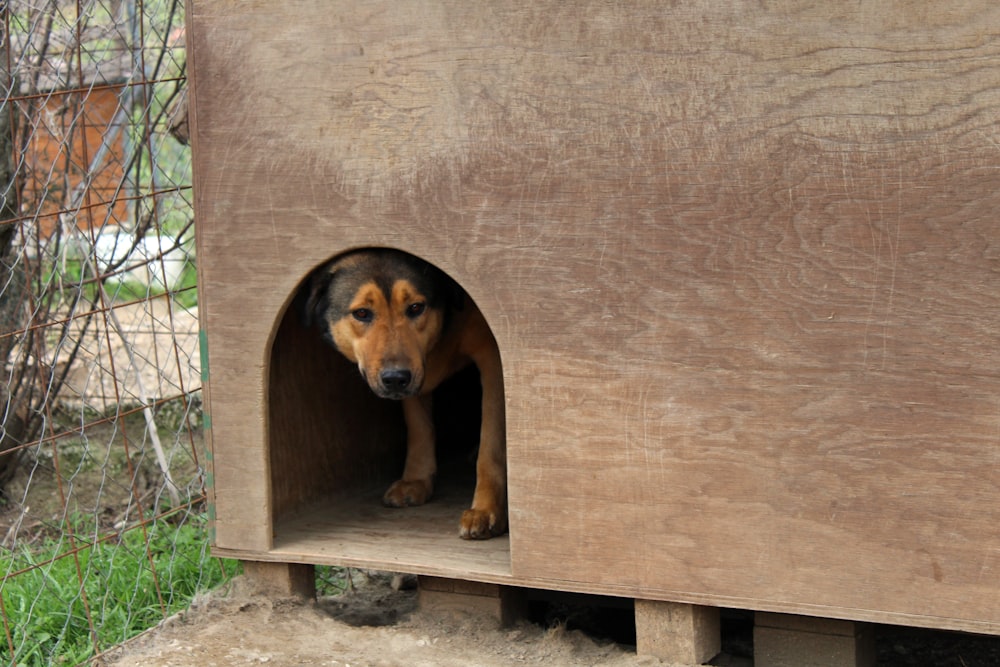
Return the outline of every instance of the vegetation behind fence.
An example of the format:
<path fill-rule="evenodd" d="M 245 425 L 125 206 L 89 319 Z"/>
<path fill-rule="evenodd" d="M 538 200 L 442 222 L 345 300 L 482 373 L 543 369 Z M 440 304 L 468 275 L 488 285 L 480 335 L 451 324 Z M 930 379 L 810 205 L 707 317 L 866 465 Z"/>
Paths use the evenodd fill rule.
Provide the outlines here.
<path fill-rule="evenodd" d="M 233 565 L 209 558 L 205 536 L 205 476 L 202 434 L 190 162 L 186 131 L 184 3 L 179 0 L 11 0 L 0 4 L 0 82 L 5 94 L 0 111 L 0 407 L 0 622 L 0 657 L 7 665 L 77 664 L 111 648 L 185 606 L 197 589 L 213 586 L 232 574 Z"/>

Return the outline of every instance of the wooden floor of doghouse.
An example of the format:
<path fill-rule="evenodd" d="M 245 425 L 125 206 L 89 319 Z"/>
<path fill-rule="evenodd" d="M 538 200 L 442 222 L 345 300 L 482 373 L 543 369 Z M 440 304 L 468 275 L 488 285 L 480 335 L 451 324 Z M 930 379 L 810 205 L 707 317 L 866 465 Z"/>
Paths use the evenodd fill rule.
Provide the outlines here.
<path fill-rule="evenodd" d="M 511 563 L 508 535 L 482 541 L 461 540 L 458 535 L 458 520 L 471 498 L 471 490 L 463 488 L 439 488 L 430 502 L 422 506 L 400 509 L 382 507 L 381 500 L 382 489 L 318 504 L 275 526 L 274 545 L 268 556 L 278 561 L 336 565 L 502 583 L 511 579 Z"/>

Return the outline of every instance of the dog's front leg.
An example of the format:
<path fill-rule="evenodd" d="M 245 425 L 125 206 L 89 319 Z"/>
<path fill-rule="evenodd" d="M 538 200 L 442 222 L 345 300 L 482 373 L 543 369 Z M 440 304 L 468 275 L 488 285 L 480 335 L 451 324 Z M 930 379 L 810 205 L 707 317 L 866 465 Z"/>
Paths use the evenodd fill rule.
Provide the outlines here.
<path fill-rule="evenodd" d="M 465 539 L 484 539 L 503 534 L 507 529 L 506 419 L 502 369 L 498 350 L 494 348 L 476 360 L 482 383 L 482 419 L 480 441 L 477 463 L 477 481 L 471 508 L 464 512 L 460 521 L 460 536 Z"/>
<path fill-rule="evenodd" d="M 401 507 L 422 505 L 431 497 L 433 490 L 433 483 L 436 472 L 435 435 L 432 417 L 432 401 L 431 394 L 422 396 L 410 397 L 403 399 L 404 416 L 407 430 L 407 448 L 406 461 L 402 477 L 387 490 L 383 497 L 383 504 L 392 507 Z"/>

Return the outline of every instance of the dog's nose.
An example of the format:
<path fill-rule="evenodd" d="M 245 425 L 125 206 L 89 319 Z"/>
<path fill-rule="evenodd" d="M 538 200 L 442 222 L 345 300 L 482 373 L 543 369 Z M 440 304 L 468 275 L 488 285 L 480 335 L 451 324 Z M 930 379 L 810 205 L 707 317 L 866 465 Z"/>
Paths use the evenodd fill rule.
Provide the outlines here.
<path fill-rule="evenodd" d="M 389 392 L 401 392 L 406 390 L 410 385 L 412 378 L 412 374 L 409 370 L 403 369 L 391 369 L 382 371 L 379 377 L 381 385 Z"/>

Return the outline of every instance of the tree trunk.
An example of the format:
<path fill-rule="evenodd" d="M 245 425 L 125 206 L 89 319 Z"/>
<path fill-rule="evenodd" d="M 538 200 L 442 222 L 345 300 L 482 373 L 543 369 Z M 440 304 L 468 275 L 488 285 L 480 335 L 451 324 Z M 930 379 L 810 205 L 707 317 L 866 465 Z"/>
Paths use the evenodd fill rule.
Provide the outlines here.
<path fill-rule="evenodd" d="M 16 112 L 11 101 L 12 93 L 6 103 L 0 106 L 0 182 L 3 188 L 0 192 L 0 358 L 4 365 L 0 370 L 0 406 L 0 494 L 16 472 L 21 456 L 27 423 L 23 402 L 12 388 L 17 386 L 22 370 L 12 366 L 12 357 L 19 337 L 16 333 L 24 328 L 25 277 L 22 263 L 17 261 L 17 196 L 18 188 L 14 157 L 15 147 L 14 139 Z M 9 41 L 6 32 L 8 7 L 4 6 L 0 11 L 0 89 L 11 92 L 12 74 L 7 68 Z"/>

